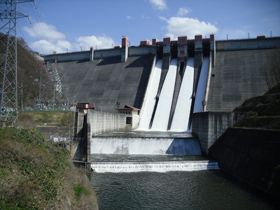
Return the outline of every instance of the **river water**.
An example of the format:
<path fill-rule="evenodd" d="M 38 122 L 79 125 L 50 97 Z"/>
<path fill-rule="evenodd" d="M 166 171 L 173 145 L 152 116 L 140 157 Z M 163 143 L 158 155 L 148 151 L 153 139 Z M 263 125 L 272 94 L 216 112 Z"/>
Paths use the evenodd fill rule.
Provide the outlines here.
<path fill-rule="evenodd" d="M 161 173 L 151 172 L 129 173 L 98 173 L 92 172 L 90 179 L 98 198 L 99 206 L 100 210 L 175 210 L 220 209 L 234 209 L 232 210 L 247 209 L 258 210 L 274 209 L 272 204 L 261 195 L 251 189 L 240 183 L 235 179 L 227 174 L 219 170 L 205 170 L 201 171 L 181 172 L 171 172 Z M 168 162 L 170 158 L 165 157 L 164 160 Z M 197 160 L 204 159 L 200 155 Z M 192 160 L 197 159 L 194 157 L 188 157 Z M 135 161 L 132 157 L 131 161 Z"/>

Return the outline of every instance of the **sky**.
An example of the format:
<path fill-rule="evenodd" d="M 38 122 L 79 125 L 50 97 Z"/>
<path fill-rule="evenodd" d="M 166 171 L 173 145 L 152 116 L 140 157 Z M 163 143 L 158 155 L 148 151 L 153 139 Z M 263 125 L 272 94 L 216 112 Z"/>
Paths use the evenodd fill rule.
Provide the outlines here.
<path fill-rule="evenodd" d="M 22 3 L 18 5 L 18 12 L 28 15 L 30 18 L 22 18 L 17 20 L 17 36 L 23 38 L 31 49 L 42 54 L 62 53 L 88 50 L 92 47 L 97 50 L 111 48 L 117 45 L 121 45 L 122 36 L 128 36 L 130 46 L 139 46 L 141 40 L 151 40 L 156 37 L 160 42 L 165 37 L 171 37 L 172 40 L 177 40 L 179 36 L 186 36 L 190 39 L 194 39 L 195 34 L 201 34 L 205 38 L 209 38 L 211 33 L 215 34 L 216 40 L 256 38 L 258 34 L 268 37 L 280 36 L 280 0 L 191 0 L 193 1 L 185 0 L 35 0 L 35 5 L 32 3 Z"/>

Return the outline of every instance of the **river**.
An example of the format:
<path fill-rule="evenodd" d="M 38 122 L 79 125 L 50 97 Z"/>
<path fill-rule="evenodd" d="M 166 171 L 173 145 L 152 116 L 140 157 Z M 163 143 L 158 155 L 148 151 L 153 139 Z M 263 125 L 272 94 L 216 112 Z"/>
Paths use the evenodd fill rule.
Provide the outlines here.
<path fill-rule="evenodd" d="M 201 170 L 203 171 L 179 172 L 171 172 L 161 173 L 151 172 L 129 173 L 98 173 L 92 172 L 90 178 L 92 184 L 97 194 L 100 210 L 179 210 L 229 209 L 238 210 L 242 209 L 251 210 L 263 210 L 274 209 L 273 204 L 266 199 L 263 194 L 257 192 L 226 173 L 219 170 Z M 199 160 L 204 159 L 200 155 Z M 189 158 L 194 160 L 194 157 Z"/>

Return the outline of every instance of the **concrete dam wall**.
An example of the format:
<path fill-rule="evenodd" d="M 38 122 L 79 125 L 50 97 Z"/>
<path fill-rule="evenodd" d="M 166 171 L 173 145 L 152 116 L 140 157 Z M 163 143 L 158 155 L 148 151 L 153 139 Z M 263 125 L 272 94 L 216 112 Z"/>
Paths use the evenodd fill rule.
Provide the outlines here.
<path fill-rule="evenodd" d="M 65 98 L 69 99 L 70 103 L 75 104 L 79 102 L 94 102 L 98 111 L 115 112 L 117 101 L 122 108 L 125 104 L 141 109 L 146 92 L 152 69 L 155 64 L 156 60 L 164 58 L 165 64 L 175 58 L 177 59 L 178 75 L 177 74 L 176 84 L 181 81 L 184 71 L 188 58 L 194 58 L 194 86 L 193 91 L 196 92 L 197 87 L 203 60 L 204 57 L 210 57 L 210 63 L 207 78 L 207 82 L 204 100 L 198 103 L 203 103 L 203 111 L 218 111 L 229 112 L 242 103 L 246 99 L 254 96 L 261 95 L 268 90 L 264 73 L 265 70 L 270 67 L 273 60 L 273 55 L 280 52 L 280 38 L 215 41 L 214 36 L 212 34 L 210 39 L 204 39 L 200 36 L 196 36 L 194 40 L 189 40 L 185 36 L 182 43 L 182 37 L 178 37 L 178 41 L 172 41 L 170 38 L 160 42 L 156 40 L 153 45 L 148 44 L 137 47 L 129 47 L 126 41 L 121 48 L 102 50 L 93 50 L 81 52 L 48 55 L 44 56 L 45 62 L 57 62 L 57 67 L 62 85 L 62 91 Z M 175 87 L 178 93 L 180 84 Z M 162 85 L 159 85 L 159 92 Z M 172 108 L 177 104 L 173 103 Z M 163 76 L 161 80 L 166 79 Z"/>
<path fill-rule="evenodd" d="M 77 61 L 63 62 L 58 62 L 57 65 L 62 84 L 62 91 L 65 97 L 69 99 L 70 103 L 75 104 L 79 102 L 90 102 L 95 104 L 97 111 L 114 112 L 117 107 L 116 103 L 119 102 L 121 107 L 122 107 L 126 104 L 139 108 L 141 107 L 150 73 L 154 57 L 153 55 L 145 55 L 143 56 L 139 56 L 129 57 L 125 63 L 120 61 L 120 57 L 112 57 L 101 59 L 96 59 L 92 61 L 87 61 L 81 62 Z"/>
<path fill-rule="evenodd" d="M 206 111 L 232 111 L 235 107 L 240 106 L 243 101 L 254 96 L 263 95 L 268 89 L 265 76 L 264 74 L 266 70 L 270 69 L 272 64 L 274 55 L 280 52 L 279 48 L 277 49 L 262 49 L 232 50 L 216 51 L 216 61 L 215 65 L 212 69 L 211 74 L 209 78 L 210 82 L 209 87 L 209 94 L 206 103 Z"/>

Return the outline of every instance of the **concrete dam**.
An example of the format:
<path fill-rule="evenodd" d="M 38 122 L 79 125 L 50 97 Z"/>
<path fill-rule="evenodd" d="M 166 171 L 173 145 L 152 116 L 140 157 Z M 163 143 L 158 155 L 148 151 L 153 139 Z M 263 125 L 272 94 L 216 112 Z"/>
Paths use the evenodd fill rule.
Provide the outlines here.
<path fill-rule="evenodd" d="M 280 38 L 265 38 L 261 36 L 255 39 L 233 40 L 216 41 L 212 33 L 209 38 L 204 38 L 200 35 L 196 35 L 194 39 L 188 39 L 185 35 L 174 41 L 167 37 L 160 41 L 156 39 L 149 41 L 141 41 L 139 46 L 128 46 L 128 37 L 122 37 L 122 46 L 117 46 L 111 49 L 96 50 L 92 48 L 88 51 L 60 54 L 44 55 L 45 62 L 56 62 L 64 97 L 69 99 L 70 103 L 87 102 L 95 104 L 96 110 L 88 112 L 87 117 L 88 128 L 87 141 L 87 154 L 137 154 L 131 152 L 133 147 L 113 139 L 116 147 L 109 152 L 103 146 L 107 144 L 109 139 L 120 134 L 114 133 L 109 136 L 102 136 L 101 133 L 122 130 L 129 124 L 132 129 L 138 129 L 137 135 L 140 135 L 141 131 L 159 132 L 168 131 L 173 133 L 162 138 L 172 140 L 162 148 L 163 154 L 168 154 L 170 144 L 174 146 L 174 151 L 183 145 L 184 151 L 179 154 L 190 155 L 187 144 L 182 143 L 176 144 L 171 143 L 195 138 L 187 136 L 185 132 L 192 132 L 201 147 L 201 152 L 207 154 L 208 150 L 217 138 L 224 132 L 226 128 L 235 122 L 231 113 L 235 107 L 241 105 L 245 99 L 265 93 L 268 89 L 264 72 L 270 67 L 275 53 L 280 51 Z M 151 152 L 144 153 L 150 155 L 155 153 Z M 179 137 L 175 137 L 178 131 Z M 176 151 L 170 154 L 176 155 Z M 134 141 L 130 141 L 129 145 Z M 96 142 L 100 142 L 99 146 Z"/>
<path fill-rule="evenodd" d="M 160 79 L 157 94 L 160 94 L 162 87 L 172 59 L 177 60 L 176 79 L 174 90 L 174 98 L 172 102 L 172 108 L 176 104 L 185 69 L 189 59 L 194 59 L 194 82 L 193 86 L 194 98 L 198 86 L 198 82 L 204 57 L 210 57 L 209 71 L 206 76 L 205 96 L 200 99 L 203 106 L 203 111 L 232 111 L 234 107 L 239 106 L 245 99 L 262 94 L 268 89 L 264 73 L 265 69 L 269 67 L 273 58 L 274 51 L 279 51 L 280 43 L 280 38 L 251 39 L 215 41 L 214 34 L 209 40 L 198 35 L 193 39 L 187 39 L 187 37 L 179 37 L 177 41 L 173 41 L 169 38 L 164 38 L 163 43 L 153 38 L 153 43 L 146 41 L 141 41 L 140 46 L 132 46 L 128 47 L 128 38 L 124 37 L 122 41 L 122 46 L 117 46 L 111 49 L 95 50 L 93 48 L 89 51 L 47 55 L 43 56 L 46 62 L 57 62 L 57 67 L 62 85 L 62 91 L 65 98 L 69 99 L 70 103 L 87 102 L 94 102 L 97 111 L 112 112 L 116 112 L 117 107 L 116 103 L 119 102 L 121 107 L 126 104 L 141 109 L 143 108 L 145 95 L 148 90 L 148 85 L 152 71 L 159 59 L 162 63 L 160 67 L 161 71 Z"/>

